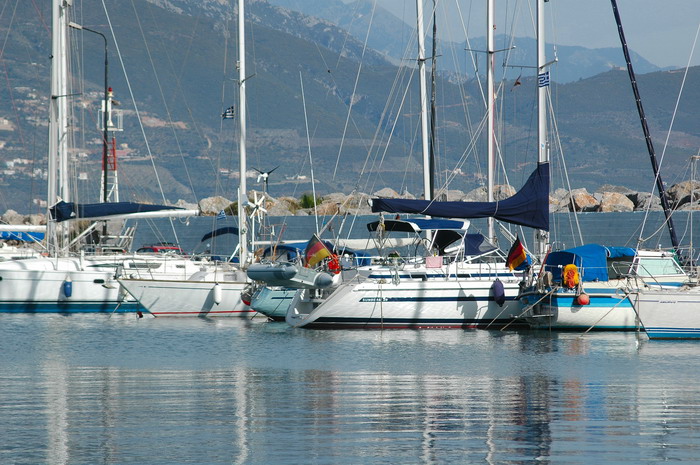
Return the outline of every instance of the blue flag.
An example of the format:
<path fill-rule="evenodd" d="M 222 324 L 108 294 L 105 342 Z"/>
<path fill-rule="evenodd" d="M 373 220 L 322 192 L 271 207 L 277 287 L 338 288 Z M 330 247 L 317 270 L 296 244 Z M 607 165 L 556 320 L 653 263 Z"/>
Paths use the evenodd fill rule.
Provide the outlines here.
<path fill-rule="evenodd" d="M 545 72 L 540 74 L 538 74 L 538 87 L 544 87 L 549 86 L 550 82 L 550 77 L 549 70 Z"/>

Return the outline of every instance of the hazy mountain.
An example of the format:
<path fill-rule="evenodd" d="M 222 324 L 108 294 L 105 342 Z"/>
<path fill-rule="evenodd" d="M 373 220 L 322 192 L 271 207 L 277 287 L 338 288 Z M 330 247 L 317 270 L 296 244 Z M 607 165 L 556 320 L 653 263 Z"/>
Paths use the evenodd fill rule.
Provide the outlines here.
<path fill-rule="evenodd" d="M 362 43 L 334 25 L 259 1 L 247 3 L 246 14 L 252 21 L 247 30 L 248 166 L 263 170 L 282 165 L 270 178 L 271 195 L 299 195 L 310 190 L 311 163 L 320 193 L 358 189 L 371 192 L 385 186 L 419 192 L 421 184 L 416 76 L 387 62 L 379 52 L 362 51 Z M 99 1 L 75 1 L 83 15 L 74 20 L 109 35 L 110 81 L 124 113 L 125 131 L 116 136 L 124 151 L 120 156 L 120 186 L 123 200 L 160 200 L 160 189 L 151 164 L 155 164 L 167 201 L 194 200 L 215 194 L 235 197 L 237 162 L 237 121 L 221 120 L 221 111 L 237 101 L 237 25 L 228 2 L 209 0 L 132 1 L 106 0 L 109 24 Z M 552 85 L 552 102 L 573 187 L 596 188 L 603 184 L 624 184 L 635 189 L 650 190 L 653 179 L 626 71 L 612 71 L 570 83 Z M 31 210 L 31 199 L 46 197 L 45 179 L 27 174 L 45 168 L 50 39 L 50 5 L 17 2 L 13 25 L 0 20 L 0 34 L 8 39 L 1 60 L 8 77 L 0 88 L 0 160 L 25 159 L 29 164 L 13 163 L 0 173 L 0 202 L 21 211 Z M 485 141 L 478 129 L 484 113 L 480 86 L 475 77 L 446 73 L 437 78 L 438 175 L 458 165 L 461 171 L 450 187 L 467 191 L 483 183 Z M 75 114 L 76 146 L 88 156 L 75 156 L 74 171 L 88 174 L 89 181 L 79 181 L 75 190 L 88 201 L 98 198 L 101 140 L 94 123 L 102 89 L 103 53 L 101 39 L 93 34 L 74 32 L 76 57 L 73 99 L 82 109 Z M 499 132 L 502 157 L 513 185 L 519 185 L 534 164 L 536 141 L 534 109 L 535 83 L 531 70 L 525 69 L 516 87 L 514 77 L 501 82 L 505 88 L 499 101 Z M 667 184 L 679 181 L 689 156 L 695 154 L 700 143 L 700 122 L 693 106 L 700 98 L 700 70 L 693 68 L 688 78 L 663 167 Z M 657 150 L 661 153 L 683 75 L 678 72 L 657 72 L 638 76 Z M 121 54 L 118 58 L 108 25 L 112 24 Z M 560 61 L 554 75 L 557 79 L 565 63 L 560 47 Z M 553 169 L 559 185 L 561 161 Z M 248 187 L 262 189 L 253 176 Z M 144 122 L 143 131 L 135 114 L 137 108 Z M 121 65 L 122 61 L 129 79 L 128 85 Z"/>
<path fill-rule="evenodd" d="M 408 57 L 415 58 L 417 52 L 407 43 L 415 34 L 415 26 L 407 24 L 379 6 L 373 10 L 374 1 L 362 0 L 346 3 L 339 0 L 268 0 L 273 4 L 329 21 L 346 30 L 360 42 L 364 42 L 366 36 L 369 46 L 391 58 L 396 63 L 405 62 Z M 577 46 L 567 46 L 557 45 L 555 54 L 554 48 L 551 44 L 548 48 L 548 56 L 552 59 L 556 56 L 559 62 L 554 68 L 557 82 L 565 83 L 596 75 L 616 67 L 624 67 L 625 63 L 621 48 L 605 48 L 593 49 Z M 514 67 L 509 70 L 509 76 L 517 77 L 519 73 L 518 65 L 529 65 L 536 60 L 536 41 L 532 38 L 519 37 L 511 41 L 503 35 L 498 35 L 495 39 L 498 49 L 506 49 L 513 46 L 517 47 L 509 52 L 508 64 Z M 441 32 L 438 28 L 438 68 L 445 71 L 469 74 L 475 73 L 465 57 L 466 44 L 447 41 L 441 38 Z M 632 50 L 631 55 L 636 71 L 640 73 L 647 73 L 661 69 L 643 58 Z M 475 37 L 470 42 L 470 48 L 477 50 L 486 50 L 486 41 L 484 37 Z M 410 12 L 415 10 L 415 3 L 408 2 L 406 8 Z M 432 27 L 428 32 L 428 36 L 432 38 Z M 425 46 L 430 50 L 432 45 L 429 43 Z M 457 63 L 452 57 L 460 57 Z M 481 59 L 481 54 L 475 54 Z M 498 59 L 502 61 L 502 54 Z"/>

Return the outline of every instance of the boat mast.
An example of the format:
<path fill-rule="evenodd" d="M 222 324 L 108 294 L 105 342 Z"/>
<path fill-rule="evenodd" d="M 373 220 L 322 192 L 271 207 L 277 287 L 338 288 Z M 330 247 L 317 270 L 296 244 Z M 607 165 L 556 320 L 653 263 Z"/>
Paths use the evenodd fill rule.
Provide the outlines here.
<path fill-rule="evenodd" d="M 51 256 L 55 256 L 63 251 L 68 241 L 66 227 L 58 227 L 57 223 L 51 219 L 50 208 L 60 200 L 70 202 L 70 192 L 68 188 L 68 92 L 67 78 L 68 72 L 67 46 L 68 28 L 68 8 L 71 3 L 61 0 L 54 0 L 52 6 L 52 43 L 49 136 L 48 169 L 47 216 L 47 247 Z"/>
<path fill-rule="evenodd" d="M 487 130 L 488 134 L 487 151 L 487 202 L 494 202 L 494 179 L 496 163 L 495 154 L 495 125 L 494 110 L 495 106 L 494 83 L 494 67 L 495 59 L 494 36 L 495 25 L 494 18 L 494 0 L 487 0 Z M 489 240 L 495 243 L 495 223 L 493 217 L 488 217 L 488 234 Z"/>
<path fill-rule="evenodd" d="M 547 115 L 547 100 L 549 88 L 549 73 L 546 69 L 548 65 L 546 61 L 545 40 L 544 5 L 545 0 L 537 0 L 537 63 L 538 85 L 538 164 L 549 163 L 550 157 L 548 138 Z M 549 232 L 544 230 L 537 230 L 536 235 L 536 253 L 538 257 L 544 257 L 545 252 L 549 239 Z"/>
<path fill-rule="evenodd" d="M 430 110 L 430 134 L 429 157 L 430 187 L 430 197 L 432 200 L 435 196 L 435 159 L 436 137 L 436 99 L 437 49 L 437 31 L 436 8 L 436 0 L 433 0 L 433 23 L 431 67 L 431 87 Z"/>
<path fill-rule="evenodd" d="M 248 259 L 247 236 L 247 222 L 245 206 L 247 203 L 246 168 L 246 107 L 245 84 L 246 79 L 245 70 L 245 35 L 244 0 L 238 0 L 238 24 L 239 46 L 239 60 L 238 64 L 239 76 L 239 121 L 240 127 L 239 150 L 239 172 L 240 176 L 238 198 L 239 240 L 240 253 L 239 256 L 239 264 L 244 267 Z"/>
<path fill-rule="evenodd" d="M 424 200 L 432 200 L 430 162 L 428 127 L 427 104 L 426 75 L 425 70 L 425 46 L 424 42 L 423 9 L 422 0 L 416 0 L 417 16 L 418 65 L 420 94 L 421 124 L 422 149 L 423 161 L 423 176 Z"/>
<path fill-rule="evenodd" d="M 626 41 L 616 0 L 611 0 L 612 7 L 615 18 L 628 72 L 634 95 L 651 162 L 662 207 L 664 212 L 670 235 L 673 248 L 677 250 L 679 245 L 674 226 L 670 208 L 665 194 L 665 190 L 651 137 L 637 84 L 636 79 Z"/>

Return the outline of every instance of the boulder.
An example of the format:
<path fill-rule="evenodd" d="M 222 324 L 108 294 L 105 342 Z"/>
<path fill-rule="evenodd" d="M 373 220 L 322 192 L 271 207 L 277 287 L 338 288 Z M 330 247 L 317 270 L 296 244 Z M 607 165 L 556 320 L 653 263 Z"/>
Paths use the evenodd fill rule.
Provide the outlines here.
<path fill-rule="evenodd" d="M 516 191 L 512 186 L 508 185 L 494 185 L 494 201 L 501 201 L 506 199 L 514 195 Z"/>
<path fill-rule="evenodd" d="M 670 208 L 677 209 L 686 204 L 700 200 L 700 181 L 685 181 L 674 185 L 666 191 L 667 200 L 668 200 Z"/>
<path fill-rule="evenodd" d="M 46 216 L 43 214 L 31 214 L 27 216 L 25 220 L 28 224 L 33 225 L 45 225 L 46 223 Z"/>
<path fill-rule="evenodd" d="M 598 211 L 603 212 L 632 212 L 634 209 L 634 204 L 627 196 L 622 193 L 614 192 L 604 192 L 599 204 Z"/>
<path fill-rule="evenodd" d="M 393 199 L 402 197 L 393 189 L 387 187 L 380 190 L 374 193 L 373 196 L 383 198 L 389 198 Z"/>
<path fill-rule="evenodd" d="M 571 205 L 571 202 L 573 202 L 573 208 L 575 208 L 575 211 L 584 212 L 593 212 L 598 210 L 599 202 L 584 188 L 579 189 L 575 189 L 571 191 L 570 196 L 567 200 L 567 204 Z"/>
<path fill-rule="evenodd" d="M 9 208 L 2 216 L 2 222 L 6 224 L 10 224 L 14 225 L 25 224 L 24 220 L 24 216 Z"/>
<path fill-rule="evenodd" d="M 482 186 L 472 190 L 467 193 L 462 197 L 461 201 L 465 202 L 469 202 L 486 201 L 487 199 L 486 187 Z"/>
<path fill-rule="evenodd" d="M 629 194 L 628 198 L 633 202 L 635 211 L 644 211 L 648 209 L 651 211 L 659 211 L 663 210 L 661 204 L 659 197 L 647 192 L 638 192 L 633 194 Z M 651 206 L 648 205 L 651 203 Z"/>
<path fill-rule="evenodd" d="M 216 196 L 203 199 L 199 201 L 199 208 L 202 215 L 206 215 L 213 216 L 218 214 L 221 210 L 225 210 L 232 205 L 232 201 L 220 196 Z M 235 212 L 226 212 L 231 213 L 235 214 Z"/>

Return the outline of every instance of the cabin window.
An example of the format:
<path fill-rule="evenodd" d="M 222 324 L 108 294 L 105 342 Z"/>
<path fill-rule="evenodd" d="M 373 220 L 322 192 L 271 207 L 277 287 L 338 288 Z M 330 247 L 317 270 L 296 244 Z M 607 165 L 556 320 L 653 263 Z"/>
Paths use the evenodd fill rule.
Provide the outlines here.
<path fill-rule="evenodd" d="M 99 284 L 104 284 L 105 282 L 105 280 L 103 279 L 96 279 L 95 278 L 94 283 Z"/>
<path fill-rule="evenodd" d="M 683 274 L 683 271 L 674 258 L 669 256 L 670 257 L 652 258 L 641 258 L 638 263 L 637 270 L 638 275 L 643 277 L 656 276 L 654 277 L 662 276 Z"/>
<path fill-rule="evenodd" d="M 630 270 L 632 265 L 632 261 L 633 257 L 619 257 L 612 259 L 608 258 L 607 261 L 608 275 L 608 279 L 620 279 L 630 274 Z"/>

